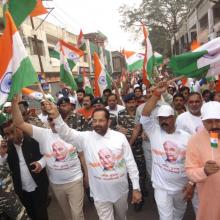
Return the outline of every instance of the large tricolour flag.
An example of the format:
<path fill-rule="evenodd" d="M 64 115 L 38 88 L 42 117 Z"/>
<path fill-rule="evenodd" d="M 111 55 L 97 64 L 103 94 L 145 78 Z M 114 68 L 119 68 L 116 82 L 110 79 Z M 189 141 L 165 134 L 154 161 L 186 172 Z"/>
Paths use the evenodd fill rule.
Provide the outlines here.
<path fill-rule="evenodd" d="M 128 71 L 130 72 L 134 72 L 138 70 L 142 70 L 143 66 L 144 56 L 144 54 L 135 52 L 133 51 L 125 51 L 124 49 L 123 53 L 125 57 Z"/>
<path fill-rule="evenodd" d="M 72 70 L 75 65 L 80 61 L 80 57 L 84 55 L 84 52 L 81 50 L 68 43 L 63 40 L 59 40 L 54 50 L 50 50 L 50 56 L 56 58 L 56 59 L 60 59 L 60 51 L 62 46 L 63 54 L 66 58 L 69 64 L 70 69 Z"/>
<path fill-rule="evenodd" d="M 26 18 L 27 16 L 31 15 L 32 17 L 35 16 L 41 15 L 47 13 L 47 11 L 44 7 L 42 3 L 42 0 L 3 0 L 3 10 L 4 12 L 8 10 L 9 10 L 16 26 L 19 27 L 23 22 Z"/>
<path fill-rule="evenodd" d="M 96 52 L 94 54 L 94 85 L 95 89 L 94 93 L 95 97 L 101 97 L 103 93 L 104 90 L 111 87 L 111 80 L 109 75 L 104 66 L 101 62 Z"/>
<path fill-rule="evenodd" d="M 191 52 L 184 53 L 176 56 L 171 57 L 170 64 L 169 62 L 169 67 L 170 67 L 175 76 L 185 76 L 189 78 L 201 78 L 219 75 L 220 73 L 220 37 L 214 39 L 203 45 Z"/>
<path fill-rule="evenodd" d="M 20 92 L 23 87 L 26 87 L 31 85 L 38 81 L 38 77 L 36 72 L 33 67 L 23 44 L 22 40 L 11 16 L 8 10 L 5 14 L 6 22 L 6 27 L 3 34 L 0 38 L 0 105 L 4 103 L 7 100 L 11 100 L 14 95 Z"/>

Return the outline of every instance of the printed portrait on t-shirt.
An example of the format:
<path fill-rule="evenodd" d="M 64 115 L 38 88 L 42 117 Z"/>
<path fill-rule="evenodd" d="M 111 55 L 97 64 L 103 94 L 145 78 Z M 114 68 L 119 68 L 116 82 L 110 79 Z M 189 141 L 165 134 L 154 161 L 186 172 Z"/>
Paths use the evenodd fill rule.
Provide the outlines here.
<path fill-rule="evenodd" d="M 115 157 L 113 153 L 110 149 L 106 148 L 103 148 L 99 150 L 98 154 L 100 161 L 101 164 L 103 168 L 103 170 L 109 171 L 114 170 L 115 162 Z"/>
<path fill-rule="evenodd" d="M 181 150 L 178 146 L 177 144 L 172 141 L 168 140 L 163 143 L 164 150 L 166 155 L 166 161 L 170 163 L 175 163 L 180 162 L 184 160 L 183 155 Z"/>
<path fill-rule="evenodd" d="M 54 155 L 56 161 L 60 161 L 60 162 L 65 160 L 67 156 L 69 151 L 68 150 L 61 141 L 58 141 L 52 144 L 52 148 Z"/>

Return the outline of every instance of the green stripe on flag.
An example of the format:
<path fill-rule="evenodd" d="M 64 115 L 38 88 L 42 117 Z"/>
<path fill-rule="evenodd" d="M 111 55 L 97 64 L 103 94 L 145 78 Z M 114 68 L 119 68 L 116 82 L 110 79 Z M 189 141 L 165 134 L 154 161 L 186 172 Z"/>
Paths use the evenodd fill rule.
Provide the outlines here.
<path fill-rule="evenodd" d="M 77 84 L 72 74 L 73 73 L 71 73 L 67 70 L 65 69 L 63 63 L 60 67 L 60 77 L 61 81 L 65 83 L 65 84 L 70 86 L 72 89 L 76 91 L 78 89 Z"/>
<path fill-rule="evenodd" d="M 49 47 L 49 56 L 56 59 L 60 60 L 60 53 L 57 51 L 53 49 L 50 49 Z M 70 69 L 72 70 L 75 66 L 76 64 L 73 60 L 67 59 L 67 60 L 69 64 Z"/>
<path fill-rule="evenodd" d="M 55 58 L 59 60 L 60 60 L 60 53 L 56 51 L 53 49 L 49 48 L 49 56 L 53 58 Z"/>
<path fill-rule="evenodd" d="M 129 65 L 128 64 L 128 69 L 131 73 L 132 72 L 139 70 L 142 70 L 143 68 L 143 60 L 139 60 Z"/>
<path fill-rule="evenodd" d="M 13 96 L 21 91 L 22 88 L 32 85 L 37 82 L 38 82 L 38 76 L 32 65 L 30 60 L 28 56 L 21 61 L 21 62 L 19 67 L 12 77 L 12 83 L 10 91 L 8 98 L 8 100 L 12 100 Z"/>
<path fill-rule="evenodd" d="M 17 27 L 19 27 L 26 18 L 34 9 L 37 3 L 37 0 L 10 0 L 8 3 L 8 8 L 10 12 Z"/>
<path fill-rule="evenodd" d="M 171 57 L 169 64 L 169 66 L 175 76 L 179 76 L 183 75 L 189 78 L 194 78 L 194 77 L 198 78 L 202 78 L 206 75 L 208 70 L 210 67 L 209 65 L 205 67 L 198 69 L 198 67 L 197 63 L 198 59 L 202 57 L 203 55 L 207 54 L 207 51 L 201 51 L 199 52 L 190 52 L 175 56 Z"/>

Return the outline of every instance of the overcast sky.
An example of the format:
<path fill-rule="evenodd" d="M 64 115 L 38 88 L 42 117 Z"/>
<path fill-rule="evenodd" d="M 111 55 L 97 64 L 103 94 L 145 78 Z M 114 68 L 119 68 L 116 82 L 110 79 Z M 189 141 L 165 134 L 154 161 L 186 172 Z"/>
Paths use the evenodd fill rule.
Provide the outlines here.
<path fill-rule="evenodd" d="M 127 33 L 123 31 L 120 27 L 120 20 L 121 18 L 118 12 L 118 8 L 123 4 L 127 4 L 131 6 L 140 4 L 141 0 L 81 0 L 77 1 L 71 0 L 54 0 L 51 2 L 46 2 L 44 6 L 51 6 L 55 7 L 52 13 L 47 20 L 57 24 L 62 27 L 66 28 L 73 33 L 78 34 L 81 27 L 84 33 L 95 32 L 98 30 L 107 36 L 108 40 L 107 48 L 113 50 L 118 50 L 123 49 L 130 50 L 139 50 L 141 47 L 140 42 L 134 41 L 132 33 Z"/>

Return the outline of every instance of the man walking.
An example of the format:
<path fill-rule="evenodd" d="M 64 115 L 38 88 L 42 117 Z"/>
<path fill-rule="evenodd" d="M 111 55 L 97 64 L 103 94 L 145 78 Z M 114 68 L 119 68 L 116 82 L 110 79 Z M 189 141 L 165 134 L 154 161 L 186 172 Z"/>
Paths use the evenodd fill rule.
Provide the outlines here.
<path fill-rule="evenodd" d="M 61 138 L 67 142 L 77 146 L 84 152 L 88 173 L 89 183 L 92 197 L 94 198 L 95 206 L 100 220 L 126 220 L 128 187 L 127 172 L 128 172 L 133 186 L 132 199 L 132 203 L 139 203 L 141 200 L 141 196 L 139 184 L 138 170 L 129 144 L 125 136 L 119 132 L 108 129 L 109 119 L 109 113 L 105 108 L 101 109 L 95 109 L 92 115 L 94 131 L 80 132 L 70 128 L 65 124 L 56 108 L 52 103 L 48 103 L 48 107 L 47 110 L 50 116 L 53 120 L 57 131 Z"/>
<path fill-rule="evenodd" d="M 175 127 L 175 121 L 174 110 L 168 105 L 163 105 L 158 109 L 156 118 L 151 115 L 151 113 L 155 108 L 158 102 L 161 98 L 162 93 L 166 92 L 167 86 L 167 82 L 161 82 L 155 90 L 152 96 L 145 105 L 142 113 L 141 122 L 145 131 L 149 138 L 152 152 L 152 182 L 154 189 L 154 194 L 158 209 L 160 218 L 160 220 L 179 220 L 183 218 L 186 208 L 186 199 L 191 199 L 193 192 L 193 187 L 188 183 L 188 179 L 185 174 L 184 163 L 186 148 L 189 137 L 189 134 L 181 130 L 177 130 Z"/>

